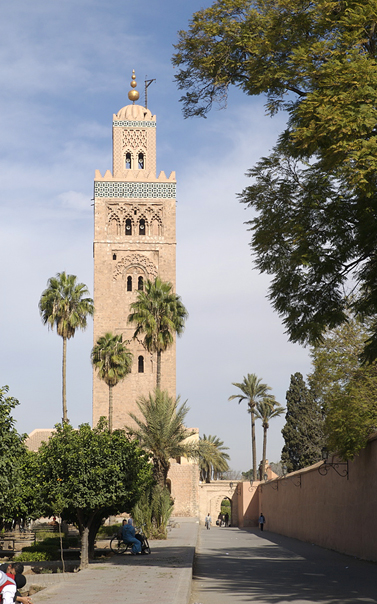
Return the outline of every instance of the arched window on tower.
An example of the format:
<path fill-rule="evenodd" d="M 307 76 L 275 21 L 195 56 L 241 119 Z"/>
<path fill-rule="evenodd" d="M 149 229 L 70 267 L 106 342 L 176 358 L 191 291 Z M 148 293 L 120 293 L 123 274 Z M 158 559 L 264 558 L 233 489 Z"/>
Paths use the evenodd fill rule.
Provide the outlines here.
<path fill-rule="evenodd" d="M 145 220 L 143 219 L 141 219 L 139 223 L 139 235 L 145 235 L 146 231 L 145 224 Z"/>
<path fill-rule="evenodd" d="M 138 358 L 138 373 L 144 373 L 144 358 L 141 354 Z"/>
<path fill-rule="evenodd" d="M 113 253 L 113 260 L 116 260 L 117 258 L 117 257 L 116 253 Z"/>
<path fill-rule="evenodd" d="M 132 291 L 132 276 L 128 276 L 127 279 L 127 291 Z"/>
<path fill-rule="evenodd" d="M 138 278 L 138 290 L 141 291 L 143 290 L 143 278 L 144 277 L 140 276 Z"/>
<path fill-rule="evenodd" d="M 125 156 L 125 168 L 127 169 L 131 169 L 131 153 L 129 152 L 127 152 Z"/>
<path fill-rule="evenodd" d="M 140 152 L 138 155 L 138 169 L 144 169 L 145 160 L 144 159 L 144 154 Z"/>
<path fill-rule="evenodd" d="M 126 219 L 125 228 L 125 234 L 128 235 L 132 235 L 132 226 L 131 219 L 127 218 L 129 219 Z"/>

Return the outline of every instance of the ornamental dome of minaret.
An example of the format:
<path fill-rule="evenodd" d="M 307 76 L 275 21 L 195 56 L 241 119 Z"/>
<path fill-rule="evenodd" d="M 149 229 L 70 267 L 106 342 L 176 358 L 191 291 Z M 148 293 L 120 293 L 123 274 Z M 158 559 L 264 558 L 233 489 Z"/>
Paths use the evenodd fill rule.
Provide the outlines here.
<path fill-rule="evenodd" d="M 130 84 L 132 89 L 129 91 L 128 96 L 129 100 L 132 101 L 132 105 L 128 105 L 122 108 L 118 113 L 113 116 L 114 120 L 126 120 L 147 121 L 151 120 L 155 121 L 155 118 L 149 110 L 144 107 L 140 105 L 136 105 L 135 103 L 139 98 L 139 93 L 136 89 L 137 83 L 136 81 L 135 70 L 133 70 L 132 75 L 132 79 Z"/>

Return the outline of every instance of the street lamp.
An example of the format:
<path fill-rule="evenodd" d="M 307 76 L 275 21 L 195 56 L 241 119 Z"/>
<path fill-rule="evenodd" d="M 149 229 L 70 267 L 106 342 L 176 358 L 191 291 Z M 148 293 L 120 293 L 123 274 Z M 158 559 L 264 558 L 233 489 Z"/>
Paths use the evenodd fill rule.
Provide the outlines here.
<path fill-rule="evenodd" d="M 318 472 L 323 476 L 327 475 L 331 467 L 340 477 L 345 477 L 349 480 L 349 470 L 348 459 L 346 462 L 338 461 L 334 461 L 338 456 L 333 454 L 333 461 L 331 462 L 328 461 L 329 454 L 328 450 L 325 445 L 321 450 L 321 456 L 323 461 L 322 465 L 318 467 Z"/>

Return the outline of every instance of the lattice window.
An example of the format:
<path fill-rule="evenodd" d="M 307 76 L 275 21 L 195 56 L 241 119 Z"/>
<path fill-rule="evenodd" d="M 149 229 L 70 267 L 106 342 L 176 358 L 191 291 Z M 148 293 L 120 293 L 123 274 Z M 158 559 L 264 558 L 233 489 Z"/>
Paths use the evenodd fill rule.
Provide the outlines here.
<path fill-rule="evenodd" d="M 145 150 L 147 149 L 147 134 L 145 130 L 134 129 L 132 130 L 124 130 L 123 135 L 123 148 L 128 148 L 135 149 L 139 148 Z"/>

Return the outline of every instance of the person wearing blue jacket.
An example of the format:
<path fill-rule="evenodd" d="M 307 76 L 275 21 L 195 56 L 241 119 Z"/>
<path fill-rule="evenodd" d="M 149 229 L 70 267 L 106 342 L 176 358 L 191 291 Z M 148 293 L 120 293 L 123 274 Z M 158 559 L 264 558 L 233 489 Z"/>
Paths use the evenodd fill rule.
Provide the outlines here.
<path fill-rule="evenodd" d="M 129 518 L 127 523 L 123 525 L 122 530 L 122 535 L 123 541 L 127 544 L 132 544 L 132 554 L 136 555 L 141 553 L 141 543 L 135 536 L 136 531 L 133 525 L 132 518 Z"/>

